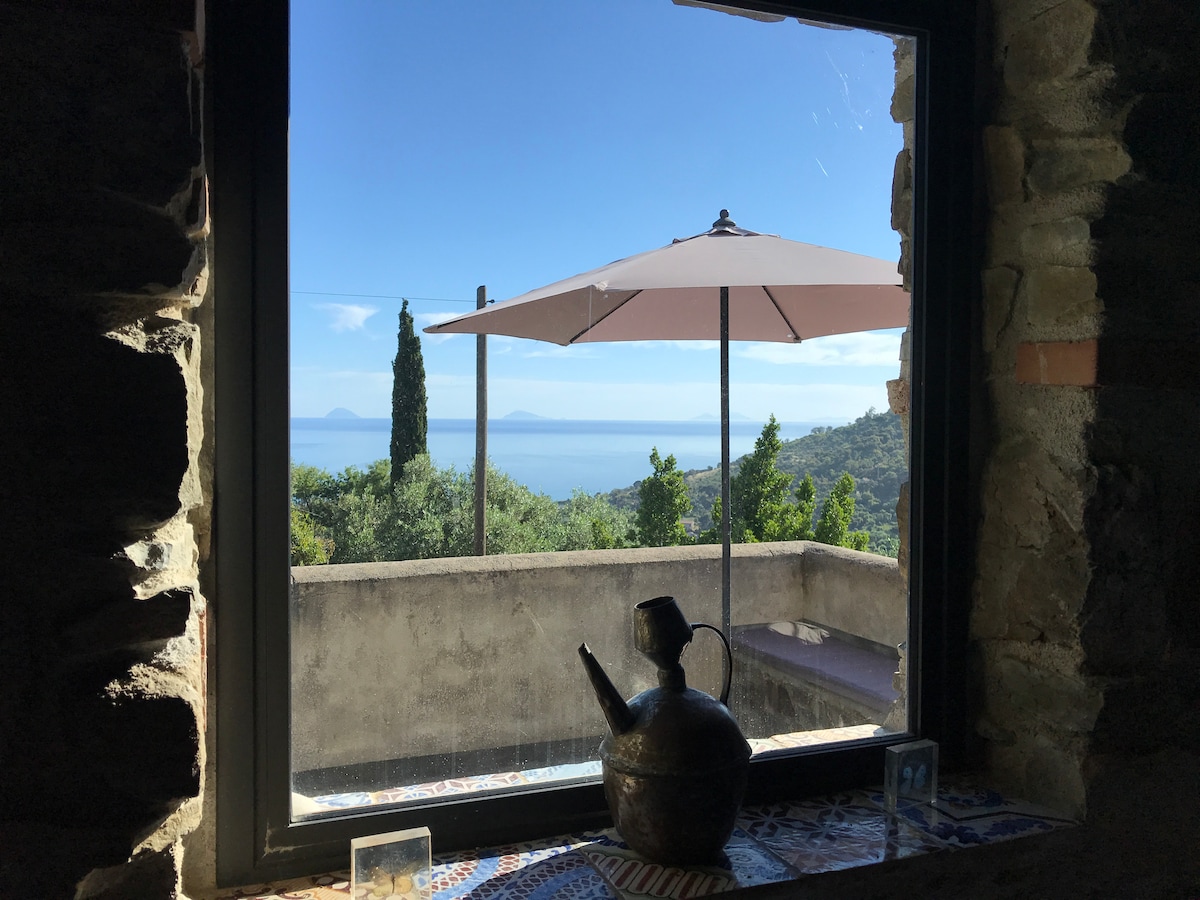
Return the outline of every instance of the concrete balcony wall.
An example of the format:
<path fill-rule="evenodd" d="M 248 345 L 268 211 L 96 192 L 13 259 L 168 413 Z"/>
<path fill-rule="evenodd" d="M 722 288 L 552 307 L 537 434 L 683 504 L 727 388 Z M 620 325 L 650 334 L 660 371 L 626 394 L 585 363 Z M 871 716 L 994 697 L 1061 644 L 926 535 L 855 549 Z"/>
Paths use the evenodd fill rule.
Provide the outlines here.
<path fill-rule="evenodd" d="M 632 605 L 662 594 L 674 595 L 689 620 L 720 624 L 720 546 L 699 546 L 514 555 L 295 568 L 292 572 L 292 765 L 296 772 L 394 759 L 595 737 L 606 728 L 575 650 L 585 640 L 626 698 L 654 684 L 654 668 L 632 648 Z M 895 560 L 806 541 L 734 546 L 732 564 L 732 622 L 733 626 L 804 619 L 892 647 L 906 638 L 906 592 Z M 702 631 L 683 659 L 691 685 L 717 694 L 720 680 L 720 642 Z"/>

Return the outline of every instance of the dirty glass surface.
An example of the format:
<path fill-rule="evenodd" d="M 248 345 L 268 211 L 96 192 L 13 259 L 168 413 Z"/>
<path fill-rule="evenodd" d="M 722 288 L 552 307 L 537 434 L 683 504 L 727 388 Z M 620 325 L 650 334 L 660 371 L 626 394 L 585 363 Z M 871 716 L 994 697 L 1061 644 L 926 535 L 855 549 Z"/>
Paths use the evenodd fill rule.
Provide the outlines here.
<path fill-rule="evenodd" d="M 633 647 L 632 606 L 657 595 L 674 595 L 689 620 L 727 626 L 734 659 L 730 707 L 757 757 L 907 730 L 903 648 L 908 634 L 907 541 L 895 512 L 908 472 L 907 346 L 904 328 L 819 337 L 799 344 L 735 341 L 729 347 L 733 532 L 729 609 L 723 609 L 720 537 L 712 521 L 720 492 L 719 353 L 714 339 L 563 346 L 501 335 L 487 338 L 487 555 L 474 553 L 477 339 L 424 333 L 422 328 L 476 308 L 478 285 L 499 300 L 708 229 L 726 207 L 738 227 L 900 263 L 911 207 L 913 42 L 878 33 L 744 17 L 668 4 L 581 4 L 572 11 L 491 4 L 463 8 L 417 1 L 385 5 L 292 4 L 290 153 L 292 568 L 289 614 L 292 816 L 296 818 L 399 804 L 424 804 L 598 780 L 606 722 L 576 652 L 585 641 L 625 699 L 656 685 L 655 666 Z M 427 452 L 392 473 L 393 425 L 419 402 L 412 375 L 414 337 L 420 341 Z M 683 658 L 689 684 L 716 696 L 723 682 L 720 640 L 700 630 Z M 655 520 L 636 511 L 658 504 L 669 511 Z M 682 483 L 686 506 L 663 501 Z"/>

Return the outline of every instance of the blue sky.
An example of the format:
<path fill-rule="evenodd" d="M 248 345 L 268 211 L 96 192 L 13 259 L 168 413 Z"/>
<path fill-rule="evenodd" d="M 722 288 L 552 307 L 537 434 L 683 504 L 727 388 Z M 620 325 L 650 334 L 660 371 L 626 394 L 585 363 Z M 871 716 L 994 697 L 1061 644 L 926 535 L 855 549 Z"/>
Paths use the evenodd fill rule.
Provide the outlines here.
<path fill-rule="evenodd" d="M 891 177 L 902 134 L 889 115 L 893 78 L 892 43 L 886 36 L 782 22 L 765 23 L 660 1 L 468 0 L 293 0 L 291 124 L 291 415 L 320 416 L 339 406 L 373 418 L 390 416 L 391 368 L 402 296 L 421 327 L 473 309 L 478 284 L 499 300 L 707 229 L 724 206 L 742 227 L 891 260 L 899 256 L 899 237 L 890 227 Z M 597 344 L 569 347 L 494 336 L 489 339 L 489 407 L 494 418 L 519 409 L 554 418 L 688 419 L 718 412 L 718 349 L 712 342 Z M 885 382 L 898 373 L 899 331 L 814 339 L 799 346 L 737 343 L 731 347 L 731 409 L 756 420 L 845 422 L 886 403 Z M 422 336 L 430 418 L 474 417 L 474 336 Z"/>

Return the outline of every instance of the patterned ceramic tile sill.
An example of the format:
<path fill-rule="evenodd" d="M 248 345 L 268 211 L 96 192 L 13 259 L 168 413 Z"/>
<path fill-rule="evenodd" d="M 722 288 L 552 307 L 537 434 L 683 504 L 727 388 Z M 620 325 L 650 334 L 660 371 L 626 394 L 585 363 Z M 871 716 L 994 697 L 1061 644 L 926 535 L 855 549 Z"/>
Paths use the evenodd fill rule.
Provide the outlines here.
<path fill-rule="evenodd" d="M 578 900 L 640 900 L 644 898 L 689 898 L 930 852 L 947 851 L 1050 831 L 1074 823 L 1047 810 L 1002 796 L 965 778 L 946 777 L 934 805 L 903 804 L 893 816 L 884 811 L 882 789 L 847 792 L 824 797 L 747 808 L 742 812 L 722 865 L 684 869 L 647 863 L 627 848 L 613 830 L 574 834 L 547 840 L 434 857 L 433 900 L 544 900 L 551 897 Z M 346 900 L 351 892 L 347 873 L 336 873 L 271 885 L 263 885 L 223 895 L 222 900 L 253 898 L 260 900 Z M 392 900 L 415 900 L 397 894 Z"/>

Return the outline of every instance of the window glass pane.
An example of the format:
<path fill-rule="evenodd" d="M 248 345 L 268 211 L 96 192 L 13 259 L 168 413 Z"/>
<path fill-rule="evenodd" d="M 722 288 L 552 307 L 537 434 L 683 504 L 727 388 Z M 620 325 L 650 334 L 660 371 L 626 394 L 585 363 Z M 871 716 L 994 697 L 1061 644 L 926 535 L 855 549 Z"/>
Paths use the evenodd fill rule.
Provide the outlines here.
<path fill-rule="evenodd" d="M 909 627 L 904 534 L 896 510 L 907 477 L 907 290 L 896 273 L 911 212 L 912 48 L 908 38 L 661 3 L 471 4 L 411 1 L 399 4 L 292 3 L 290 147 L 292 582 L 290 603 L 292 815 L 297 816 L 597 779 L 604 721 L 575 650 L 585 640 L 626 698 L 656 684 L 654 666 L 632 647 L 632 606 L 660 594 L 675 596 L 689 620 L 727 627 L 735 653 L 731 706 L 757 755 L 906 731 L 901 651 Z M 498 301 L 663 246 L 701 249 L 681 271 L 684 287 L 718 261 L 717 245 L 750 241 L 812 244 L 802 262 L 739 261 L 729 299 L 730 581 L 725 605 L 721 541 L 721 366 L 715 306 L 687 295 L 642 293 L 659 305 L 626 327 L 615 275 L 589 279 L 561 330 L 550 305 L 487 339 L 487 555 L 475 554 L 477 338 L 422 330 L 476 309 L 480 284 Z M 683 660 L 691 687 L 721 693 L 721 642 L 701 630 Z M 778 309 L 787 317 L 782 334 L 763 323 Z"/>

